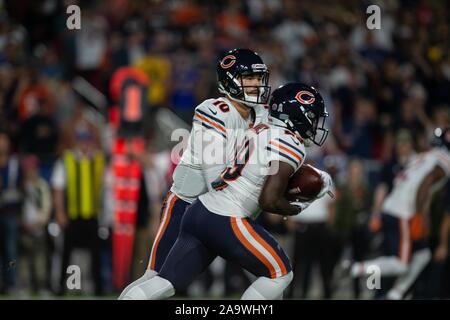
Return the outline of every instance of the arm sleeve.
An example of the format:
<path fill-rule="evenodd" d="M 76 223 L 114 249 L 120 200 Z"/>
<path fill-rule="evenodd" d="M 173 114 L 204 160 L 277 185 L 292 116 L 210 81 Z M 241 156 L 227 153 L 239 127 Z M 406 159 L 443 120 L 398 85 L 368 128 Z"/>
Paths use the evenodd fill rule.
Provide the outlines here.
<path fill-rule="evenodd" d="M 221 173 L 227 166 L 230 155 L 227 155 L 228 150 L 234 150 L 234 146 L 227 146 L 227 143 L 232 143 L 232 141 L 228 139 L 227 124 L 227 119 L 221 116 L 220 112 L 216 114 L 213 113 L 214 110 L 203 105 L 201 108 L 197 108 L 194 116 L 193 125 L 193 141 L 191 141 L 194 147 L 194 157 L 200 161 L 203 175 L 209 192 L 212 188 L 211 183 L 219 177 Z"/>
<path fill-rule="evenodd" d="M 66 185 L 66 178 L 63 161 L 61 159 L 56 162 L 56 163 L 53 169 L 52 175 L 51 178 L 51 184 L 52 188 L 57 189 L 64 189 Z"/>
<path fill-rule="evenodd" d="M 51 214 L 52 206 L 52 199 L 50 189 L 46 181 L 42 180 L 40 185 L 41 189 L 42 201 L 41 211 L 42 215 L 42 222 L 46 223 L 49 219 Z"/>
<path fill-rule="evenodd" d="M 449 176 L 450 174 L 450 157 L 448 153 L 446 152 L 437 151 L 435 154 L 436 164 L 440 166 L 444 171 L 447 176 Z"/>
<path fill-rule="evenodd" d="M 227 166 L 227 139 L 208 128 L 204 127 L 200 128 L 201 132 L 202 154 L 196 158 L 201 159 L 201 165 L 203 176 L 206 182 L 206 185 L 209 191 L 213 189 L 211 183 L 216 180 Z"/>
<path fill-rule="evenodd" d="M 295 171 L 298 170 L 303 163 L 304 162 L 305 154 L 304 148 L 302 144 L 296 145 L 294 139 L 290 141 L 285 137 L 270 139 L 265 149 L 268 151 L 268 157 L 269 161 L 280 161 L 285 162 L 289 164 L 293 167 Z"/>

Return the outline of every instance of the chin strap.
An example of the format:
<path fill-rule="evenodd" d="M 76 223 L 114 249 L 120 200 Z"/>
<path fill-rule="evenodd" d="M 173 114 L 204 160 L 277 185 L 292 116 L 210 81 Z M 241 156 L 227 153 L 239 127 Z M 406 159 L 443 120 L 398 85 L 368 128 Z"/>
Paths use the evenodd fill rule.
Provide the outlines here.
<path fill-rule="evenodd" d="M 227 96 L 228 98 L 241 104 L 250 109 L 263 105 L 265 105 L 262 103 L 254 103 L 247 101 L 242 100 L 237 98 L 231 97 L 228 93 Z"/>

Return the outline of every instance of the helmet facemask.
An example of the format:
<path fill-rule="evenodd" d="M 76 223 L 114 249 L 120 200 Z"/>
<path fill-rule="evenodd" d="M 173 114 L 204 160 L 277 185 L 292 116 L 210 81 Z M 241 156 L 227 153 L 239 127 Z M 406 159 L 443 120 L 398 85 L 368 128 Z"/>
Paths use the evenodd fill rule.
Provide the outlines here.
<path fill-rule="evenodd" d="M 305 140 L 313 143 L 318 146 L 322 146 L 327 138 L 329 130 L 325 128 L 325 120 L 327 116 L 328 118 L 328 114 L 325 110 L 318 118 L 315 113 L 311 111 L 306 111 L 302 106 L 303 119 L 293 119 L 285 121 L 288 126 L 293 131 L 301 136 Z"/>
<path fill-rule="evenodd" d="M 249 72 L 242 73 L 235 76 L 228 72 L 226 74 L 228 78 L 232 85 L 229 85 L 229 92 L 224 89 L 221 84 L 219 86 L 219 91 L 227 95 L 231 99 L 238 102 L 243 104 L 249 107 L 255 107 L 267 104 L 270 96 L 271 87 L 268 85 L 269 79 L 269 72 L 266 70 L 257 71 Z M 243 84 L 244 80 L 243 77 L 249 75 L 255 75 L 253 74 L 261 75 L 261 84 L 256 86 L 244 86 Z M 249 95 L 245 90 L 249 88 L 257 88 L 258 94 L 256 95 Z"/>

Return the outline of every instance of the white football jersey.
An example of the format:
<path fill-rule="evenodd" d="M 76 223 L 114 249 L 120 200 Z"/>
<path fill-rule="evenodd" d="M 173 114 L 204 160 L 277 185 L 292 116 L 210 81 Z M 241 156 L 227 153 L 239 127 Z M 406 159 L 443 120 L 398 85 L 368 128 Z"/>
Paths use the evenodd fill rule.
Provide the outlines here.
<path fill-rule="evenodd" d="M 193 123 L 187 146 L 173 175 L 173 183 L 170 190 L 181 199 L 187 202 L 191 203 L 201 195 L 209 190 L 212 181 L 216 180 L 227 165 L 232 162 L 235 157 L 237 147 L 241 145 L 247 129 L 253 126 L 255 119 L 255 114 L 253 114 L 247 119 L 243 118 L 227 98 L 222 97 L 217 99 L 208 99 L 196 107 Z M 259 116 L 258 121 L 264 118 L 264 112 L 268 112 L 260 106 L 260 110 L 256 112 Z"/>
<path fill-rule="evenodd" d="M 259 204 L 259 198 L 266 180 L 268 176 L 277 172 L 277 169 L 272 161 L 279 161 L 288 163 L 294 168 L 294 172 L 303 164 L 305 157 L 305 146 L 291 132 L 283 128 L 270 124 L 262 123 L 247 131 L 245 142 L 239 151 L 233 165 L 228 167 L 214 183 L 214 189 L 205 194 L 201 195 L 199 199 L 208 210 L 217 214 L 227 216 L 250 217 L 255 220 L 261 211 Z"/>
<path fill-rule="evenodd" d="M 412 156 L 408 162 L 404 170 L 397 174 L 394 180 L 393 189 L 386 198 L 383 204 L 383 212 L 399 218 L 410 219 L 416 212 L 416 201 L 417 193 L 421 184 L 427 175 L 434 169 L 436 165 L 440 166 L 446 173 L 446 177 L 434 185 L 432 189 L 443 185 L 450 175 L 450 153 L 445 149 L 439 148 L 435 148 L 429 151 Z"/>

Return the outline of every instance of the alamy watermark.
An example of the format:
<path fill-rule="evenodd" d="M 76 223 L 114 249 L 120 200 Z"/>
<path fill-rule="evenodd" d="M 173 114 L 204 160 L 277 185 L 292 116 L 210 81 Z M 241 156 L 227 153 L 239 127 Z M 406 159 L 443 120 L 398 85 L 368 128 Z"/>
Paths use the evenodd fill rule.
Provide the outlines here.
<path fill-rule="evenodd" d="M 366 10 L 366 14 L 367 14 L 371 15 L 367 18 L 366 23 L 366 25 L 369 30 L 373 30 L 375 29 L 380 30 L 381 28 L 381 10 L 379 6 L 377 5 L 369 5 Z"/>
<path fill-rule="evenodd" d="M 67 7 L 66 12 L 69 16 L 66 21 L 66 25 L 67 29 L 72 30 L 80 30 L 81 28 L 81 10 L 79 6 L 77 5 L 71 5 Z"/>
<path fill-rule="evenodd" d="M 366 274 L 368 277 L 366 281 L 366 285 L 369 290 L 380 289 L 381 289 L 381 271 L 379 267 L 375 265 L 371 265 L 367 267 Z"/>
<path fill-rule="evenodd" d="M 81 270 L 79 266 L 77 265 L 71 265 L 67 267 L 66 273 L 68 276 L 66 281 L 66 285 L 67 289 L 72 290 L 80 290 L 81 288 Z"/>
<path fill-rule="evenodd" d="M 171 161 L 178 164 L 180 157 L 185 157 L 191 165 L 204 165 L 208 166 L 219 165 L 233 166 L 240 165 L 259 165 L 261 174 L 268 175 L 273 175 L 277 173 L 279 168 L 278 162 L 272 162 L 269 167 L 269 161 L 287 157 L 293 162 L 299 162 L 303 157 L 304 150 L 299 141 L 293 137 L 288 137 L 279 130 L 269 131 L 264 139 L 258 139 L 256 131 L 245 129 L 226 129 L 225 135 L 230 139 L 234 139 L 236 142 L 233 150 L 229 149 L 226 140 L 220 133 L 216 134 L 212 134 L 199 128 L 194 127 L 192 131 L 180 128 L 173 131 L 171 137 L 171 141 L 178 142 L 172 149 L 171 154 Z"/>

